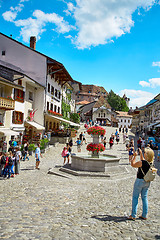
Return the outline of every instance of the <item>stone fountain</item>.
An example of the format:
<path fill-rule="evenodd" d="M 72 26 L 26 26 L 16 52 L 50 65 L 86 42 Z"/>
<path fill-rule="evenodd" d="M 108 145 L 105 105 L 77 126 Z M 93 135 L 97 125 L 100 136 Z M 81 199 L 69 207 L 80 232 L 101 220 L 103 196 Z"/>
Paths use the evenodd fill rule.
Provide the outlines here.
<path fill-rule="evenodd" d="M 101 135 L 105 135 L 105 131 L 106 132 L 104 128 L 97 126 L 93 126 L 88 129 L 87 132 L 89 134 L 93 137 L 93 143 L 88 144 L 87 146 L 87 150 L 92 152 L 91 155 L 85 155 L 81 153 L 82 154 L 79 153 L 75 155 L 72 155 L 72 159 L 71 168 L 76 170 L 94 172 L 107 172 L 108 169 L 112 167 L 118 167 L 120 159 L 115 156 L 107 154 L 101 154 L 99 153 L 105 150 L 103 144 L 99 143 L 99 136 Z"/>

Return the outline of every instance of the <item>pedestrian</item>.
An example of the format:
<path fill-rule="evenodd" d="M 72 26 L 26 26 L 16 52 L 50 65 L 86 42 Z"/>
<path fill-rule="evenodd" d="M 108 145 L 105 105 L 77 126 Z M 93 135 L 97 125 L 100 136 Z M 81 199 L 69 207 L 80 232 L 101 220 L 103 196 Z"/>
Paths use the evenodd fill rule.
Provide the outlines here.
<path fill-rule="evenodd" d="M 72 149 L 73 143 L 72 138 L 69 142 L 69 145 Z"/>
<path fill-rule="evenodd" d="M 145 141 L 144 137 L 142 137 L 141 144 L 142 151 L 144 151 L 145 145 Z"/>
<path fill-rule="evenodd" d="M 144 178 L 144 174 L 146 174 L 147 173 L 149 169 L 151 164 L 153 164 L 154 158 L 154 152 L 153 150 L 149 148 L 145 148 L 144 155 L 143 157 L 142 151 L 139 147 L 140 159 L 140 161 L 136 162 L 137 152 L 134 153 L 134 156 L 131 162 L 131 166 L 135 168 L 138 168 L 137 177 L 134 184 L 132 200 L 132 212 L 130 216 L 127 218 L 130 220 L 135 220 L 136 218 L 138 202 L 139 195 L 141 194 L 143 210 L 142 211 L 142 215 L 139 216 L 139 218 L 145 220 L 147 219 L 148 207 L 148 201 L 147 197 L 148 191 L 150 184 L 150 182 L 145 182 Z"/>
<path fill-rule="evenodd" d="M 77 143 L 77 151 L 80 152 L 81 152 L 81 141 L 78 137 L 77 140 L 75 143 Z"/>
<path fill-rule="evenodd" d="M 119 135 L 118 134 L 118 132 L 116 128 L 115 136 Z"/>
<path fill-rule="evenodd" d="M 106 142 L 107 144 L 106 137 L 104 137 L 103 142 L 104 147 L 106 148 Z"/>
<path fill-rule="evenodd" d="M 101 142 L 103 142 L 104 135 L 102 133 L 101 138 Z"/>
<path fill-rule="evenodd" d="M 11 175 L 11 168 L 13 164 L 13 163 L 10 153 L 7 153 L 6 162 L 6 163 L 4 167 L 4 172 L 3 173 L 5 179 L 7 177 L 9 179 Z"/>
<path fill-rule="evenodd" d="M 4 167 L 6 163 L 6 153 L 2 153 L 0 160 L 0 176 L 3 176 L 4 171 Z"/>
<path fill-rule="evenodd" d="M 19 175 L 20 171 L 20 166 L 21 152 L 19 147 L 16 148 L 15 159 L 15 175 Z"/>
<path fill-rule="evenodd" d="M 63 165 L 64 164 L 65 164 L 68 153 L 67 147 L 64 147 L 62 153 L 61 154 L 64 159 Z"/>
<path fill-rule="evenodd" d="M 15 177 L 14 166 L 15 168 L 15 153 L 10 152 L 10 155 L 12 159 L 12 163 L 13 163 L 11 167 L 11 177 Z"/>
<path fill-rule="evenodd" d="M 40 162 L 40 156 L 42 159 L 42 155 L 40 151 L 40 143 L 37 143 L 37 147 L 35 151 L 36 165 L 36 169 L 40 170 L 39 166 Z"/>
<path fill-rule="evenodd" d="M 87 144 L 85 135 L 85 131 L 83 134 L 83 143 L 84 141 L 86 145 Z"/>
<path fill-rule="evenodd" d="M 119 139 L 119 134 L 116 135 L 116 139 L 117 145 L 119 143 L 120 137 Z"/>
<path fill-rule="evenodd" d="M 68 164 L 69 164 L 71 152 L 72 150 L 69 144 L 70 143 L 66 143 L 68 154 L 67 153 Z"/>
<path fill-rule="evenodd" d="M 110 149 L 112 149 L 113 143 L 113 137 L 111 136 L 109 140 Z"/>
<path fill-rule="evenodd" d="M 129 156 L 129 162 L 130 164 L 133 158 L 134 151 L 134 147 L 132 143 L 130 143 L 128 148 Z"/>
<path fill-rule="evenodd" d="M 81 135 L 80 133 L 79 138 L 81 142 L 82 145 L 83 143 L 83 132 L 81 132 Z"/>
<path fill-rule="evenodd" d="M 23 160 L 24 162 L 26 158 L 27 158 L 29 162 L 29 152 L 28 151 L 29 143 L 28 142 L 24 144 L 24 156 Z"/>
<path fill-rule="evenodd" d="M 137 148 L 140 148 L 141 150 L 142 140 L 140 136 L 137 142 Z"/>

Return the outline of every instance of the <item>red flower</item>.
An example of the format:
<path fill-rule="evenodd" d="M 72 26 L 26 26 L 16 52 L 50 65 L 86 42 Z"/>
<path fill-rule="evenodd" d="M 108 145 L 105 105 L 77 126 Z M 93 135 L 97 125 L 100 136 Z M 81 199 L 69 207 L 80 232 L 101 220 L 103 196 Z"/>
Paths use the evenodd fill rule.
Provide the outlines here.
<path fill-rule="evenodd" d="M 93 151 L 101 152 L 105 150 L 104 145 L 100 143 L 99 144 L 95 144 L 92 143 L 88 144 L 86 149 L 89 151 L 95 152 Z"/>
<path fill-rule="evenodd" d="M 94 127 L 90 127 L 87 131 L 88 134 L 97 135 L 105 135 L 106 131 L 103 127 L 97 126 L 92 126 Z"/>

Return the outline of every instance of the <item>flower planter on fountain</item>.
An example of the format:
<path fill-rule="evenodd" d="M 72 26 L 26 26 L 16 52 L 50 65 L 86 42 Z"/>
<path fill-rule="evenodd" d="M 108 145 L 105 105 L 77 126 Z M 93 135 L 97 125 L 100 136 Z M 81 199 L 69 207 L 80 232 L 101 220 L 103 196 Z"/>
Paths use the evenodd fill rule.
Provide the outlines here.
<path fill-rule="evenodd" d="M 115 156 L 107 154 L 100 155 L 99 153 L 104 151 L 105 149 L 103 145 L 104 144 L 99 143 L 99 136 L 101 135 L 105 135 L 106 132 L 104 128 L 97 126 L 92 126 L 94 127 L 90 127 L 87 131 L 87 133 L 93 137 L 93 143 L 88 144 L 87 146 L 87 150 L 91 152 L 92 152 L 91 156 L 86 155 L 82 153 L 80 154 L 72 155 L 72 159 L 71 168 L 77 170 L 93 172 L 106 172 L 107 170 L 108 169 L 119 165 L 119 161 L 120 159 Z"/>

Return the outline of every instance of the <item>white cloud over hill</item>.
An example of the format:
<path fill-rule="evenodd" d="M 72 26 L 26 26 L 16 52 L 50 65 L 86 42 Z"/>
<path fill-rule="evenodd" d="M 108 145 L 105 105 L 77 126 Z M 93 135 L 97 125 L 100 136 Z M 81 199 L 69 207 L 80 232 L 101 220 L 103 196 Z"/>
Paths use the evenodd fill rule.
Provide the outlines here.
<path fill-rule="evenodd" d="M 130 107 L 134 108 L 137 107 L 135 106 L 140 107 L 144 105 L 148 102 L 155 97 L 155 95 L 149 92 L 145 91 L 137 90 L 129 89 L 125 89 L 120 91 L 120 96 L 124 96 L 123 95 L 125 92 L 126 96 L 130 98 Z"/>

